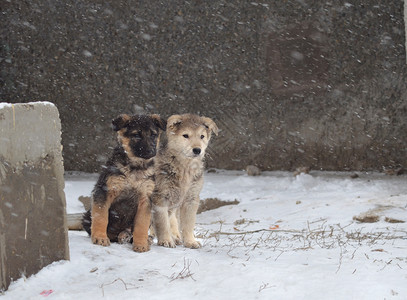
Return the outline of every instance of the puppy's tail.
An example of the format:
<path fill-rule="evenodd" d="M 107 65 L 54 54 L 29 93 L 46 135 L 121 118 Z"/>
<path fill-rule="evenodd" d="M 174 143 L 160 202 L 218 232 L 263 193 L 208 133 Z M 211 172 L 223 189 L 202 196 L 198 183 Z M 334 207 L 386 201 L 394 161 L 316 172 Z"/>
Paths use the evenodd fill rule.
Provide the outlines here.
<path fill-rule="evenodd" d="M 83 225 L 84 231 L 85 229 L 90 236 L 91 234 L 91 221 L 92 223 L 91 215 L 91 211 L 89 210 L 83 214 L 82 223 L 82 227 Z"/>

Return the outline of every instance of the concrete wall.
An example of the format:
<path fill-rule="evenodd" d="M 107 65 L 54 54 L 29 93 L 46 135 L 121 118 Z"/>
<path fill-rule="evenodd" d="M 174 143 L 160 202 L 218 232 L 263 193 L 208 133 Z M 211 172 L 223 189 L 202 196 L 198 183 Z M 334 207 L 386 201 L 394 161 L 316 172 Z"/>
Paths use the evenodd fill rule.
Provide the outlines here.
<path fill-rule="evenodd" d="M 380 170 L 384 167 L 407 166 L 407 74 L 402 0 L 342 1 L 295 0 L 258 2 L 254 1 L 95 1 L 69 0 L 35 1 L 12 1 L 4 3 L 1 25 L 1 100 L 23 102 L 29 99 L 53 101 L 61 112 L 65 166 L 67 170 L 99 171 L 115 142 L 115 137 L 110 128 L 110 120 L 122 112 L 154 112 L 166 117 L 175 113 L 194 112 L 214 118 L 222 130 L 211 146 L 208 166 L 240 170 L 253 163 L 263 169 L 291 169 L 302 166 L 328 170 Z"/>
<path fill-rule="evenodd" d="M 31 275 L 52 262 L 69 258 L 68 238 L 67 234 L 63 170 L 61 150 L 61 127 L 58 111 L 52 103 L 38 103 L 34 104 L 20 104 L 10 105 L 0 104 L 0 263 L 0 290 L 6 289 L 12 280 Z"/>

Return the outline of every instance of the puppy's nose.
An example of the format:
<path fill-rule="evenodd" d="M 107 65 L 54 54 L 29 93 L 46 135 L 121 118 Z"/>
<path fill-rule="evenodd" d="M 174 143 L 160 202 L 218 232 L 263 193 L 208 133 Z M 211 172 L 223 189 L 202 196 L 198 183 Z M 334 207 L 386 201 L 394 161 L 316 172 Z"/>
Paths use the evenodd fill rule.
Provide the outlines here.
<path fill-rule="evenodd" d="M 193 148 L 193 152 L 195 155 L 199 155 L 201 153 L 201 149 L 199 148 Z"/>

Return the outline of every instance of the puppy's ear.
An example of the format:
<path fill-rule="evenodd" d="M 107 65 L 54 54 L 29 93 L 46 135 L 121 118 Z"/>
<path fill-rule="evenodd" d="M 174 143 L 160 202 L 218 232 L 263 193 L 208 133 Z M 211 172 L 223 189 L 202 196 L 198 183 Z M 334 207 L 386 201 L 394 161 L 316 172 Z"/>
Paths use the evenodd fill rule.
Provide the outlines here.
<path fill-rule="evenodd" d="M 118 131 L 123 128 L 124 128 L 126 124 L 127 124 L 131 117 L 129 115 L 125 114 L 121 114 L 116 118 L 112 120 L 112 126 L 114 131 Z"/>
<path fill-rule="evenodd" d="M 219 130 L 215 122 L 211 119 L 207 117 L 201 117 L 202 121 L 203 121 L 203 125 L 210 130 L 216 135 L 218 135 Z"/>
<path fill-rule="evenodd" d="M 174 129 L 177 125 L 181 124 L 182 120 L 182 116 L 180 115 L 171 115 L 167 120 L 167 128 L 171 130 L 175 130 Z"/>
<path fill-rule="evenodd" d="M 167 121 L 163 119 L 157 114 L 154 114 L 150 115 L 151 119 L 152 119 L 154 124 L 159 128 L 164 131 L 166 130 L 167 122 Z"/>

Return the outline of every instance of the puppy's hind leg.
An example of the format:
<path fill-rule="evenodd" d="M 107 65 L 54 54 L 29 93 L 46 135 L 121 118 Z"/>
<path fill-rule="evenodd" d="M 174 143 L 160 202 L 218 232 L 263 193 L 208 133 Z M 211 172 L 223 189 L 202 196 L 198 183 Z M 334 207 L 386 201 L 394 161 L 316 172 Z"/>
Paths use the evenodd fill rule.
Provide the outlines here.
<path fill-rule="evenodd" d="M 181 207 L 180 216 L 180 224 L 184 246 L 188 248 L 196 249 L 201 247 L 201 244 L 195 240 L 194 231 L 195 224 L 196 218 L 196 213 L 198 209 L 199 203 L 199 198 L 184 202 Z"/>
<path fill-rule="evenodd" d="M 123 244 L 128 243 L 130 242 L 132 237 L 131 233 L 131 229 L 129 228 L 120 232 L 117 237 L 117 240 L 119 244 Z"/>
<path fill-rule="evenodd" d="M 158 241 L 158 245 L 175 249 L 176 245 L 171 235 L 170 228 L 170 223 L 168 211 L 167 207 L 158 206 L 153 204 L 152 211 L 154 230 Z"/>

